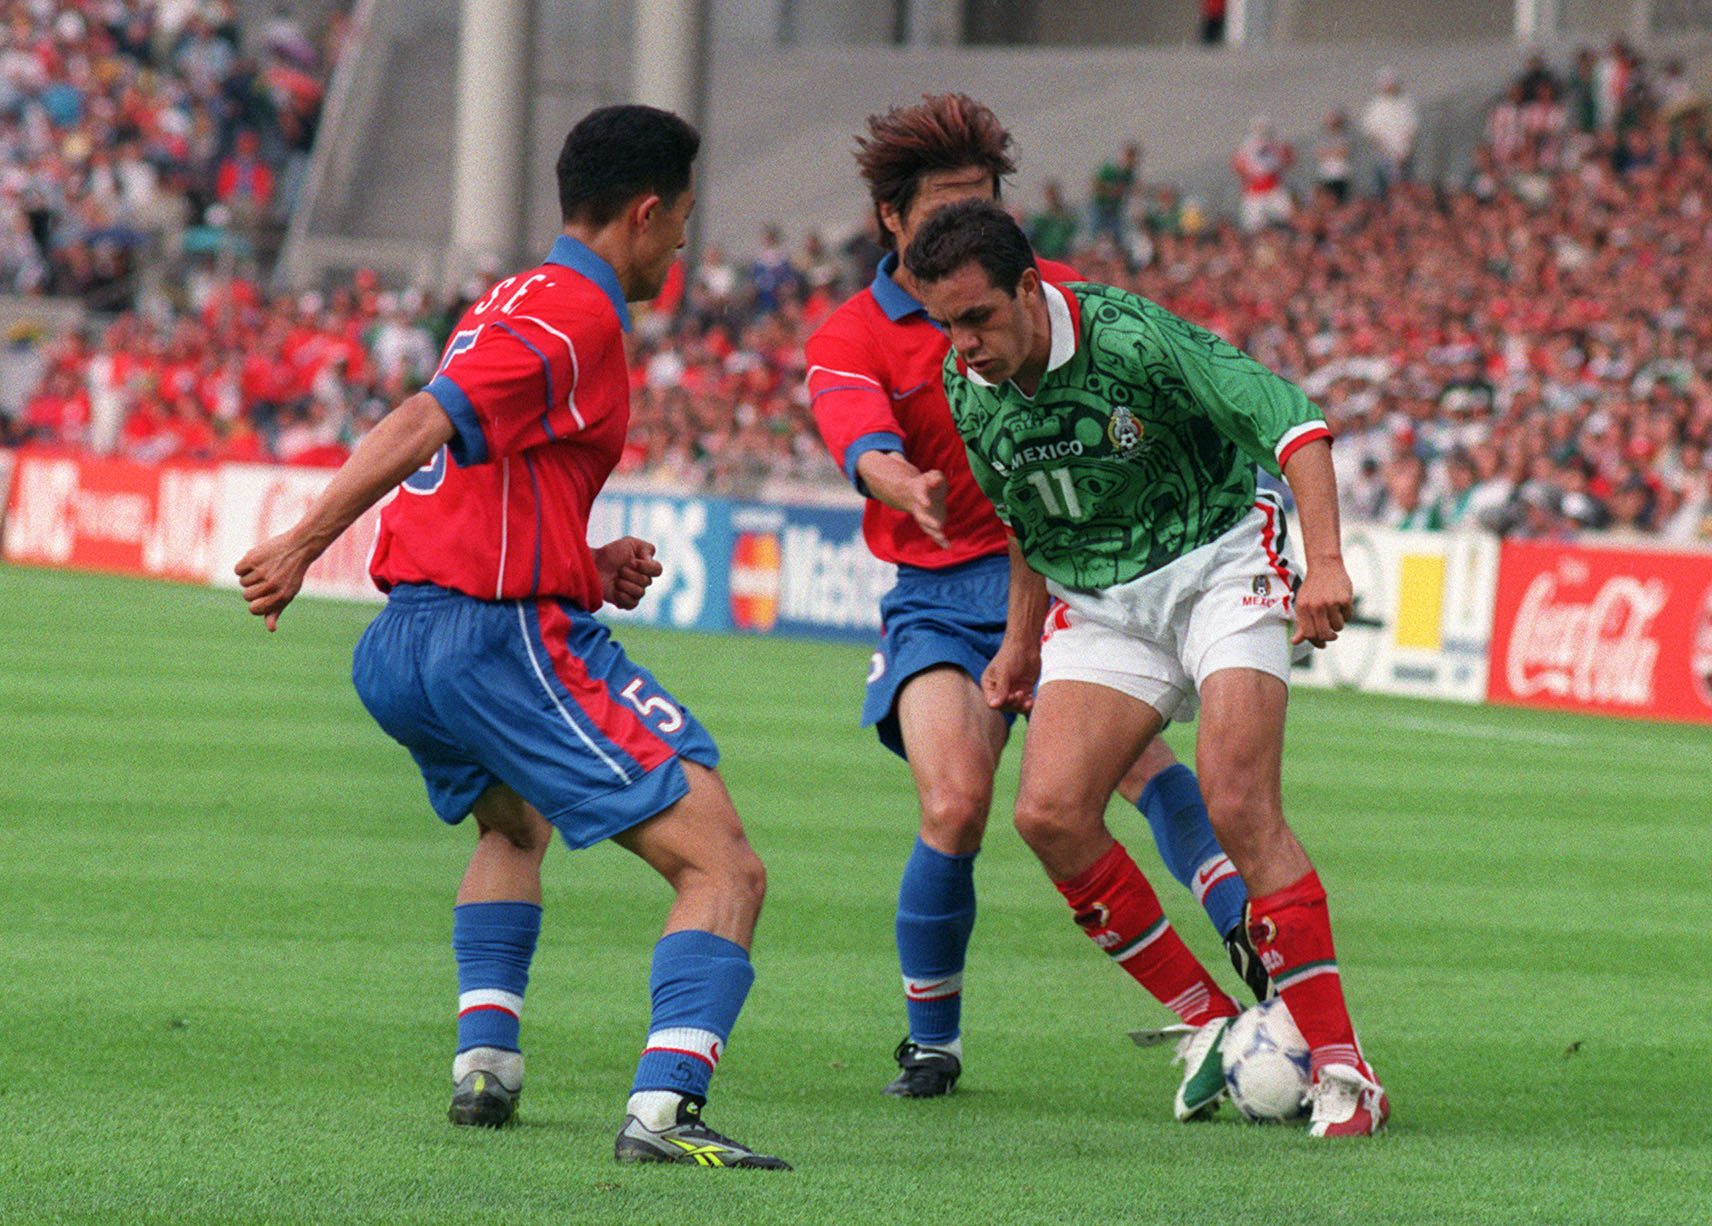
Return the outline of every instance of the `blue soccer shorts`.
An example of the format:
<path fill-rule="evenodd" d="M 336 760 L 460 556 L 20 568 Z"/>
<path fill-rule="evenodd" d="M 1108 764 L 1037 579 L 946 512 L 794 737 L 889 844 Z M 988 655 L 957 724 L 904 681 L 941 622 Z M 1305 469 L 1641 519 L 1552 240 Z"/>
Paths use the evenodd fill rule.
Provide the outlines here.
<path fill-rule="evenodd" d="M 424 583 L 396 586 L 383 610 L 364 632 L 353 654 L 353 682 L 365 706 L 385 731 L 410 751 L 421 770 L 433 809 L 449 825 L 462 821 L 483 791 L 504 782 L 552 823 L 569 846 L 579 849 L 609 838 L 663 811 L 689 791 L 682 758 L 712 768 L 719 754 L 708 732 L 644 669 L 632 663 L 599 620 L 571 603 L 547 598 L 491 602 Z"/>
<path fill-rule="evenodd" d="M 961 669 L 978 683 L 1003 639 L 1008 601 L 1009 555 L 996 555 L 969 561 L 939 571 L 900 565 L 896 584 L 881 601 L 882 640 L 872 658 L 862 713 L 862 727 L 874 727 L 883 745 L 901 757 L 906 757 L 896 708 L 897 694 L 908 679 L 930 668 L 950 665 Z M 1015 717 L 1005 713 L 1007 726 Z"/>

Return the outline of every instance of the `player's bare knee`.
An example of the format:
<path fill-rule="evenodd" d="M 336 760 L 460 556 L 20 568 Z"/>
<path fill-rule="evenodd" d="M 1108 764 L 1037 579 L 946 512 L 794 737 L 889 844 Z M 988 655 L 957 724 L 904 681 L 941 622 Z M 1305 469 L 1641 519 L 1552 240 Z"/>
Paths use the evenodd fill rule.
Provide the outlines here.
<path fill-rule="evenodd" d="M 1018 797 L 1013 823 L 1020 836 L 1038 855 L 1073 844 L 1085 836 L 1089 829 L 1098 825 L 1098 813 L 1091 814 L 1082 806 L 1055 794 L 1024 794 Z"/>
<path fill-rule="evenodd" d="M 733 862 L 729 877 L 729 888 L 734 896 L 753 907 L 758 912 L 767 892 L 767 872 L 759 856 L 745 844 L 742 853 Z"/>
<path fill-rule="evenodd" d="M 553 828 L 542 815 L 512 789 L 502 784 L 496 784 L 483 792 L 472 807 L 472 813 L 478 825 L 481 839 L 502 842 L 512 850 L 539 857 L 543 856 L 551 841 Z"/>
<path fill-rule="evenodd" d="M 1283 828 L 1282 810 L 1277 791 L 1262 781 L 1228 774 L 1222 777 L 1210 773 L 1202 776 L 1201 785 L 1210 823 L 1222 846 L 1240 864 L 1246 850 L 1258 856 Z"/>
<path fill-rule="evenodd" d="M 954 854 L 962 854 L 979 848 L 988 818 L 991 801 L 991 788 L 962 788 L 949 786 L 930 789 L 921 798 L 922 834 L 930 844 Z"/>
<path fill-rule="evenodd" d="M 543 820 L 539 823 L 521 822 L 499 826 L 491 825 L 478 818 L 479 837 L 484 842 L 498 845 L 508 853 L 532 858 L 538 861 L 544 858 L 552 837 L 552 827 Z"/>

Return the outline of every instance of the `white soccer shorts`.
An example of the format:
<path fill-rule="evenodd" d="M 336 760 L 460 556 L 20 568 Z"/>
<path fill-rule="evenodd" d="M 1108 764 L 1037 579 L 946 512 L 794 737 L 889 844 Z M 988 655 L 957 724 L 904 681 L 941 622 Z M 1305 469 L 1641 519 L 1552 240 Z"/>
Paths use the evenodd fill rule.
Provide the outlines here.
<path fill-rule="evenodd" d="M 1074 592 L 1047 581 L 1055 601 L 1045 626 L 1040 683 L 1069 680 L 1098 684 L 1129 695 L 1157 710 L 1164 719 L 1192 720 L 1197 712 L 1199 685 L 1212 673 L 1231 667 L 1257 669 L 1289 682 L 1292 659 L 1293 594 L 1300 575 L 1281 547 L 1284 534 L 1283 511 L 1272 498 L 1261 496 L 1252 511 L 1221 537 L 1149 575 L 1094 593 Z"/>

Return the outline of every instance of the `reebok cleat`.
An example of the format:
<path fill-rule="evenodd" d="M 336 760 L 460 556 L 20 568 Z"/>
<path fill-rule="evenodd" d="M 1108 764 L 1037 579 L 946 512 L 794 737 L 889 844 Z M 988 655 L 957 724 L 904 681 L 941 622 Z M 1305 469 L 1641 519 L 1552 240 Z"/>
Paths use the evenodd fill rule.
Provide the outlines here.
<path fill-rule="evenodd" d="M 521 1087 L 511 1090 L 492 1072 L 479 1069 L 470 1072 L 456 1084 L 448 1116 L 453 1125 L 494 1128 L 503 1128 L 515 1122 Z"/>
<path fill-rule="evenodd" d="M 659 1132 L 649 1128 L 633 1115 L 626 1116 L 615 1142 L 615 1159 L 622 1163 L 672 1163 L 717 1168 L 791 1170 L 790 1164 L 776 1157 L 760 1154 L 712 1130 L 700 1118 L 701 1104 L 685 1097 L 680 1103 L 676 1122 Z"/>

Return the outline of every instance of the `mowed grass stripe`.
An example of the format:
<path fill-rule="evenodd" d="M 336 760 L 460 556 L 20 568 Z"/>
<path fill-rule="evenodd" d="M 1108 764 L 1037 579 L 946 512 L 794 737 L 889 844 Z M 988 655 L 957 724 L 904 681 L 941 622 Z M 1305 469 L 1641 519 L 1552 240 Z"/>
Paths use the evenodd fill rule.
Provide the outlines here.
<path fill-rule="evenodd" d="M 1174 1073 L 1162 1053 L 1135 1050 L 1122 1031 L 1167 1019 L 1083 939 L 1007 821 L 1018 755 L 1009 753 L 977 877 L 982 911 L 969 958 L 966 1078 L 949 1101 L 905 1105 L 879 1095 L 902 1023 L 890 932 L 898 871 L 912 841 L 916 808 L 906 769 L 854 726 L 866 649 L 618 629 L 619 638 L 710 726 L 772 885 L 755 952 L 759 980 L 716 1082 L 710 1120 L 799 1164 L 783 1179 L 615 1167 L 609 1145 L 646 1023 L 646 963 L 668 896 L 650 872 L 611 846 L 548 859 L 548 917 L 523 1019 L 531 1069 L 522 1127 L 507 1135 L 458 1134 L 443 1123 L 453 999 L 449 904 L 470 840 L 433 819 L 407 757 L 371 725 L 347 683 L 350 648 L 373 609 L 306 600 L 268 637 L 229 593 L 0 567 L 0 955 L 12 988 L 0 1015 L 14 1055 L 0 1093 L 0 1219 L 36 1222 L 514 1222 L 961 1223 L 1112 1222 L 1695 1223 L 1712 1201 L 1702 925 L 1708 899 L 1707 730 L 1300 690 L 1293 698 L 1286 805 L 1329 882 L 1347 993 L 1398 1107 L 1392 1134 L 1375 1144 L 1319 1146 L 1294 1130 L 1169 1120 Z M 1139 816 L 1113 805 L 1109 820 L 1154 881 L 1176 926 L 1225 983 L 1234 983 L 1209 925 L 1158 864 Z M 1168 734 L 1188 759 L 1194 728 Z"/>

